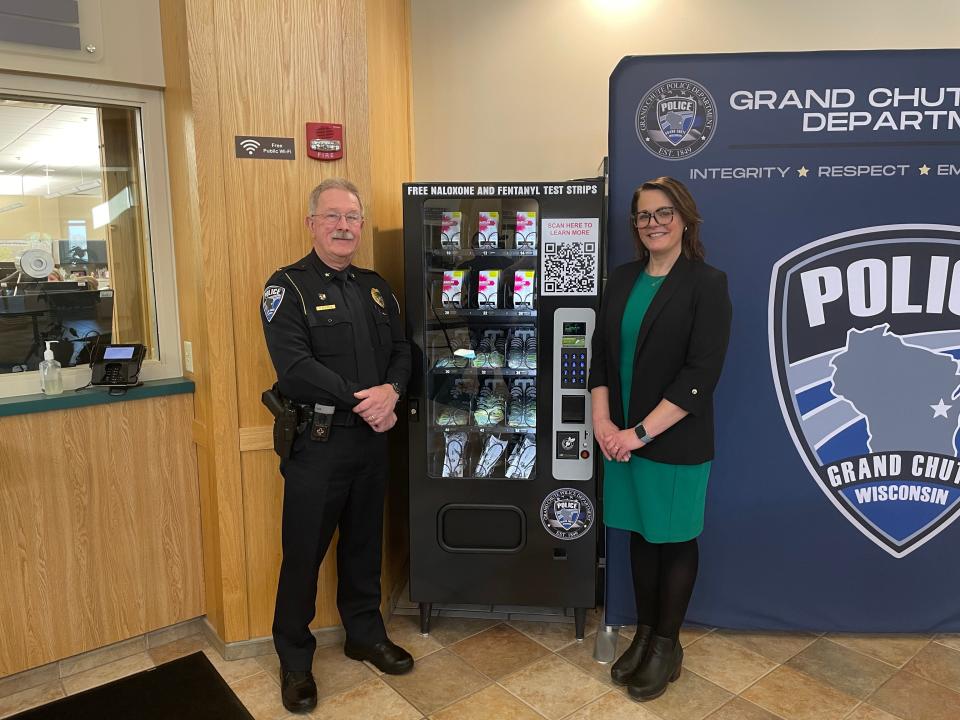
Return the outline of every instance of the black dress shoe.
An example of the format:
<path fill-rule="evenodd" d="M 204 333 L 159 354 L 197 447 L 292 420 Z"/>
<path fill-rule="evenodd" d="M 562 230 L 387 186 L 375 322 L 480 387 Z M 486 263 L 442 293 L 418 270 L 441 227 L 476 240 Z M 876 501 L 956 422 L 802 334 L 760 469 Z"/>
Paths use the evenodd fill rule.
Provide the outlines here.
<path fill-rule="evenodd" d="M 648 651 L 640 667 L 629 681 L 628 692 L 633 699 L 640 701 L 653 700 L 664 693 L 668 684 L 679 678 L 682 665 L 683 651 L 679 640 L 652 635 Z"/>
<path fill-rule="evenodd" d="M 384 673 L 394 675 L 399 675 L 407 673 L 413 668 L 414 660 L 408 652 L 387 639 L 372 646 L 362 646 L 353 644 L 348 640 L 344 646 L 344 652 L 347 657 L 360 661 L 368 661 Z"/>
<path fill-rule="evenodd" d="M 308 712 L 317 706 L 317 687 L 311 671 L 287 671 L 280 669 L 282 703 L 289 712 L 296 713 Z"/>
<path fill-rule="evenodd" d="M 629 647 L 611 667 L 611 678 L 617 685 L 627 685 L 630 678 L 640 666 L 648 648 L 650 639 L 653 633 L 652 627 L 640 624 Z"/>

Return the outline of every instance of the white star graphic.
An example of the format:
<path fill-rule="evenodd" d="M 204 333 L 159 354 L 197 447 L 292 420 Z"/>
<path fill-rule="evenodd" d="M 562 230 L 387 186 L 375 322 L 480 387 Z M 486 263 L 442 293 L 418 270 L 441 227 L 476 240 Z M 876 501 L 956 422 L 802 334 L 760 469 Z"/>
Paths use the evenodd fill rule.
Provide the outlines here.
<path fill-rule="evenodd" d="M 953 405 L 946 405 L 943 399 L 941 398 L 938 404 L 929 406 L 934 410 L 933 418 L 940 417 L 948 418 L 947 412 Z"/>
<path fill-rule="evenodd" d="M 921 175 L 928 175 L 931 168 L 925 164 L 918 168 Z"/>
<path fill-rule="evenodd" d="M 807 177 L 809 170 L 804 166 L 800 166 L 802 167 L 797 170 L 799 178 L 800 177 L 804 177 L 803 178 Z"/>

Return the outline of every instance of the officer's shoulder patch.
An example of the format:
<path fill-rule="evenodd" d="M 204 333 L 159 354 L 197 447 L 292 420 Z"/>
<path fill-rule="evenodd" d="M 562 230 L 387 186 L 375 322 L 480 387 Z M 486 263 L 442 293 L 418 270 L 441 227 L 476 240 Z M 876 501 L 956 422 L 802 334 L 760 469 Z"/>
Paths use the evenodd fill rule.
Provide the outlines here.
<path fill-rule="evenodd" d="M 264 291 L 262 299 L 262 310 L 265 318 L 268 323 L 273 319 L 282 302 L 285 292 L 285 287 L 274 285 L 268 285 Z"/>

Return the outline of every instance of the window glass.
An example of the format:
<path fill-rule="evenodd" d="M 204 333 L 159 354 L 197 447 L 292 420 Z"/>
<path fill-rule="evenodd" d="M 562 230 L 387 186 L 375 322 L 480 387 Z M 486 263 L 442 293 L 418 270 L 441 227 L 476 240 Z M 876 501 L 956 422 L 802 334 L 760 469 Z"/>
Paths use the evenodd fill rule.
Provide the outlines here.
<path fill-rule="evenodd" d="M 140 109 L 136 107 L 69 104 L 0 94 L 0 374 L 37 371 L 45 341 L 55 340 L 54 355 L 66 367 L 87 364 L 95 342 L 140 343 L 147 347 L 146 359 L 159 359 L 159 352 L 144 181 Z"/>

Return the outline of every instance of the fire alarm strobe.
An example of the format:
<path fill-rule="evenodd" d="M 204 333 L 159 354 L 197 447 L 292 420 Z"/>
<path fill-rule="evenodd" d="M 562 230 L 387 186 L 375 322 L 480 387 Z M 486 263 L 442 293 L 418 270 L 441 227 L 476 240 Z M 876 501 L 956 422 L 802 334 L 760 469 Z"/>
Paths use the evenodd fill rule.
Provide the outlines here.
<path fill-rule="evenodd" d="M 327 161 L 338 160 L 343 157 L 343 125 L 334 123 L 306 123 L 306 143 L 308 156 L 314 159 Z"/>

